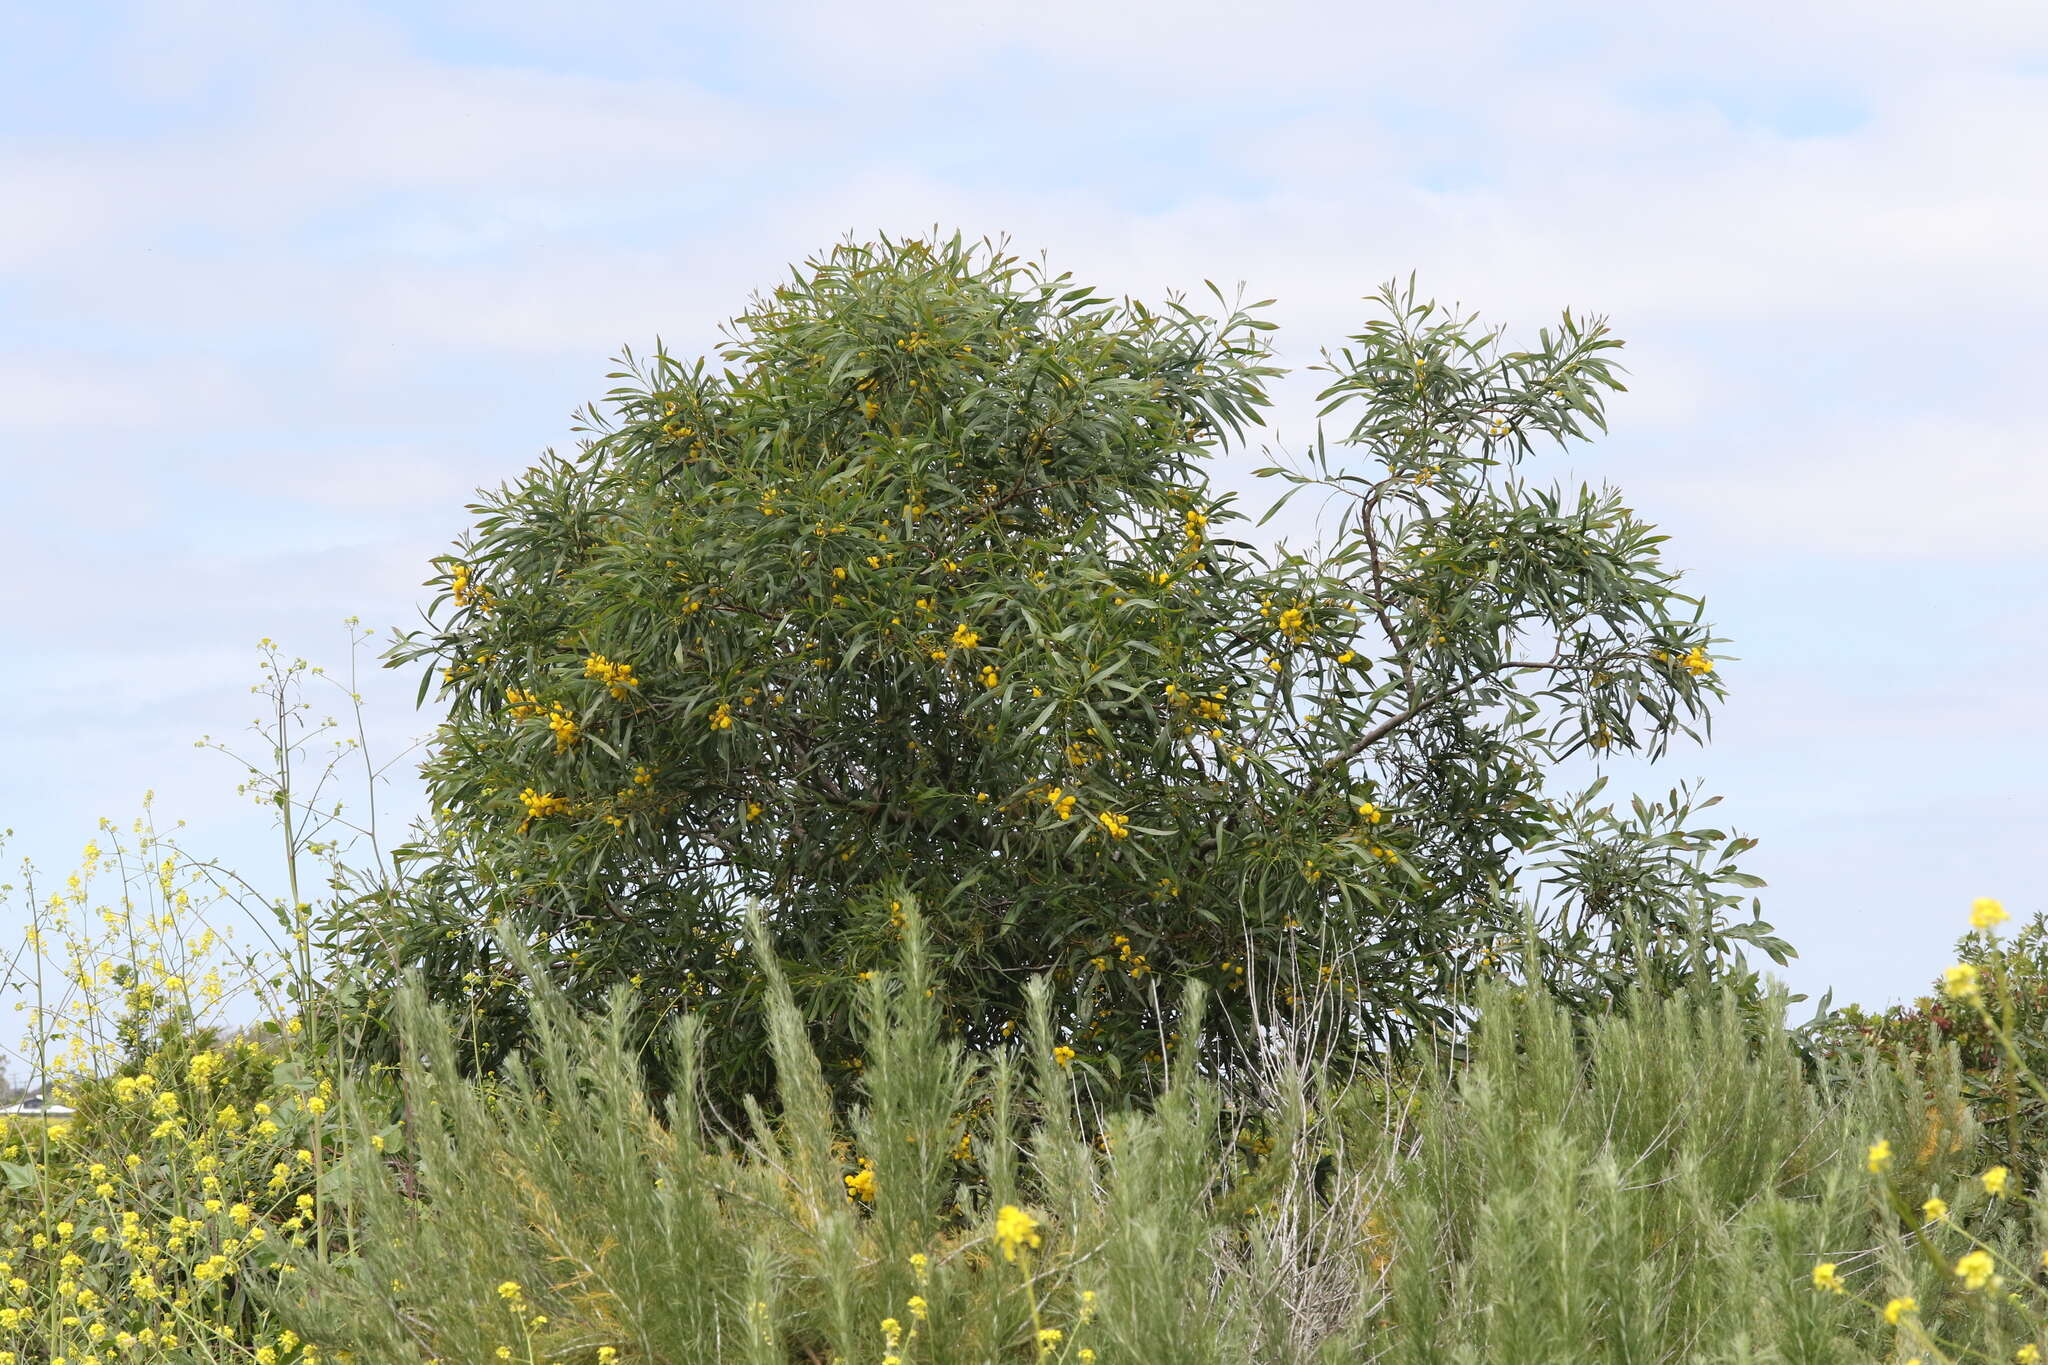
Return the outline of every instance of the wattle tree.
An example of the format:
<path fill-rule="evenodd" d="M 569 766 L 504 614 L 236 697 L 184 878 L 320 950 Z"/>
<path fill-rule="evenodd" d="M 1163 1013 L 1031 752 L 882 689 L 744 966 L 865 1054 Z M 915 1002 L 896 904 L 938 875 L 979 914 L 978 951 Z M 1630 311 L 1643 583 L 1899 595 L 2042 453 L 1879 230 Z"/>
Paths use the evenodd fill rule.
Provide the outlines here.
<path fill-rule="evenodd" d="M 1257 424 L 1273 369 L 1258 305 L 1218 311 L 1117 299 L 959 239 L 844 245 L 809 263 L 732 323 L 717 362 L 627 358 L 575 456 L 546 458 L 474 507 L 475 524 L 439 567 L 429 625 L 394 649 L 393 663 L 424 662 L 445 717 L 427 764 L 435 815 L 406 853 L 401 885 L 350 902 L 328 931 L 379 992 L 411 970 L 468 1019 L 481 1057 L 519 1035 L 524 997 L 501 935 L 526 943 L 572 993 L 637 990 L 653 1018 L 685 1008 L 707 1015 L 711 1082 L 731 1094 L 763 1082 L 758 967 L 743 924 L 756 905 L 820 1042 L 852 1071 L 856 983 L 893 963 L 907 905 L 921 913 L 947 1018 L 968 1044 L 996 1045 L 1016 1027 L 1027 981 L 1048 977 L 1073 1065 L 1107 1085 L 1135 1082 L 1176 1034 L 1180 978 L 1207 981 L 1217 1004 L 1205 1036 L 1220 1065 L 1267 1026 L 1314 1014 L 1370 1046 L 1453 1017 L 1471 977 L 1518 963 L 1526 918 L 1540 921 L 1552 974 L 1595 992 L 1630 972 L 1692 969 L 1680 942 L 1783 948 L 1757 923 L 1726 923 L 1742 841 L 1684 828 L 1685 802 L 1613 811 L 1546 795 L 1544 775 L 1575 750 L 1655 753 L 1701 724 L 1720 692 L 1711 631 L 1660 559 L 1660 538 L 1610 491 L 1542 489 L 1521 477 L 1532 455 L 1601 428 L 1618 340 L 1571 315 L 1525 350 L 1393 287 L 1330 367 L 1324 412 L 1350 424 L 1277 477 L 1339 500 L 1319 554 L 1260 548 L 1204 473 L 1209 458 Z"/>

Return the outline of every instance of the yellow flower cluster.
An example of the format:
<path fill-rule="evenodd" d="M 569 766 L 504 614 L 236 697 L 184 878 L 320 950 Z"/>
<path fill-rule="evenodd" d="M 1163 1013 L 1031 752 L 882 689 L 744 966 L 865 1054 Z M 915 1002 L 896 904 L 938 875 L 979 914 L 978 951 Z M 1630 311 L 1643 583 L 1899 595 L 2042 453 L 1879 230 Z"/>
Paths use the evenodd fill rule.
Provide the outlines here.
<path fill-rule="evenodd" d="M 1119 934 L 1113 937 L 1112 943 L 1118 949 L 1119 959 L 1126 967 L 1128 975 L 1134 979 L 1142 977 L 1150 971 L 1149 962 L 1144 954 L 1136 952 L 1127 936 Z"/>
<path fill-rule="evenodd" d="M 1698 677 L 1713 673 L 1715 665 L 1702 646 L 1694 646 L 1684 655 L 1676 656 L 1665 650 L 1653 651 L 1652 657 L 1659 663 L 1674 664 Z"/>
<path fill-rule="evenodd" d="M 550 705 L 547 715 L 547 720 L 554 742 L 555 753 L 562 753 L 581 741 L 582 731 L 573 714 L 562 704 L 558 702 Z"/>
<path fill-rule="evenodd" d="M 497 605 L 494 596 L 474 583 L 471 566 L 465 563 L 455 563 L 451 576 L 451 595 L 457 607 L 474 607 L 483 613 L 488 613 Z"/>
<path fill-rule="evenodd" d="M 998 1210 L 995 1227 L 995 1240 L 1006 1261 L 1015 1262 L 1021 1254 L 1042 1246 L 1039 1222 L 1023 1209 L 1013 1205 L 1005 1205 Z"/>
<path fill-rule="evenodd" d="M 566 815 L 572 806 L 567 798 L 550 793 L 542 793 L 529 786 L 520 792 L 519 799 L 527 812 L 521 827 L 522 832 L 534 821 L 557 815 Z"/>
<path fill-rule="evenodd" d="M 630 690 L 640 685 L 640 680 L 635 676 L 633 665 L 614 661 L 600 654 L 593 654 L 585 661 L 585 675 L 600 681 L 615 700 L 624 700 L 628 697 Z"/>
<path fill-rule="evenodd" d="M 94 855 L 68 895 L 52 899 L 35 945 L 67 950 L 73 993 L 37 1010 L 32 1026 L 50 1047 L 48 1074 L 55 1096 L 79 1109 L 79 1118 L 34 1129 L 40 1141 L 24 1142 L 22 1126 L 0 1131 L 0 1160 L 32 1180 L 33 1195 L 0 1202 L 0 1362 L 65 1360 L 72 1365 L 229 1358 L 265 1365 L 310 1365 L 323 1357 L 292 1334 L 262 1335 L 252 1327 L 241 1279 L 280 1250 L 308 1243 L 318 1210 L 311 1191 L 319 1173 L 310 1151 L 335 1092 L 332 1082 L 305 1073 L 284 1080 L 278 1053 L 249 1040 L 205 1042 L 209 1010 L 223 998 L 209 956 L 224 945 L 213 933 L 189 931 L 191 898 L 179 885 L 175 858 L 129 876 L 116 908 L 96 910 L 104 935 L 87 935 L 70 916 L 88 908 Z M 137 1059 L 131 1048 L 138 1015 L 146 1038 L 175 1020 L 180 1041 Z M 128 898 L 139 893 L 161 903 L 161 915 Z"/>
<path fill-rule="evenodd" d="M 1952 998 L 1965 1003 L 1977 1003 L 1982 1001 L 1982 990 L 1979 971 L 1974 965 L 1963 962 L 1945 970 L 1943 976 L 1943 992 Z"/>

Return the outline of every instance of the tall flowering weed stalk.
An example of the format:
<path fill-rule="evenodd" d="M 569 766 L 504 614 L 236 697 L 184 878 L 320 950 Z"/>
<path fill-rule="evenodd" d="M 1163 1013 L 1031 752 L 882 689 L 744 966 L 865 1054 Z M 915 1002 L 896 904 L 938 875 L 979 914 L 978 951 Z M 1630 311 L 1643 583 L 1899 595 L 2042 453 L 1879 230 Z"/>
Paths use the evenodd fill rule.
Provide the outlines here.
<path fill-rule="evenodd" d="M 2021 1116 L 2036 1116 L 2048 1105 L 2039 1030 L 2042 922 L 2038 915 L 2011 941 L 2002 940 L 2001 927 L 2012 918 L 2001 902 L 1983 897 L 1973 903 L 1959 961 L 1942 973 L 1939 1002 L 1924 1002 L 1916 1014 L 1927 1034 L 1906 1057 L 1936 1049 L 1967 1067 L 1969 1109 L 1955 1121 L 1933 1114 L 1923 1133 L 1876 1135 L 1863 1152 L 1862 1165 L 1891 1236 L 1854 1271 L 1841 1262 L 1821 1262 L 1811 1273 L 1815 1290 L 1856 1300 L 1896 1334 L 1896 1352 L 1929 1361 L 2008 1360 L 2033 1364 L 2048 1351 L 2048 1212 L 2039 1199 L 2041 1136 Z M 1976 1168 L 1957 1170 L 1942 1158 L 1960 1151 Z M 1901 1014 L 1884 1021 L 1895 1037 L 1904 1030 Z M 1860 1017 L 1850 1027 L 1871 1029 Z"/>
<path fill-rule="evenodd" d="M 40 897 L 30 880 L 32 924 L 16 987 L 34 1067 L 49 1101 L 74 1113 L 12 1124 L 0 1145 L 0 1344 L 0 1362 L 96 1362 L 302 1358 L 265 1332 L 266 1313 L 250 1298 L 250 1283 L 277 1274 L 281 1252 L 312 1240 L 317 1224 L 315 1134 L 335 1093 L 332 1081 L 316 1079 L 286 1001 L 270 991 L 277 959 L 236 949 L 230 931 L 206 924 L 218 896 L 145 817 L 124 830 L 106 823 L 61 891 Z M 233 1021 L 251 1014 L 285 1023 L 273 1034 L 253 1033 Z"/>
<path fill-rule="evenodd" d="M 336 1032 L 342 1016 L 317 981 L 310 925 L 315 878 L 331 887 L 360 839 L 377 850 L 374 805 L 360 829 L 334 799 L 334 785 L 365 757 L 354 677 L 336 679 L 262 641 L 260 694 L 264 704 L 254 756 L 202 737 L 243 767 L 242 792 L 278 814 L 285 896 L 268 895 L 219 862 L 194 857 L 149 811 L 125 828 L 106 821 L 60 889 L 44 889 L 30 869 L 21 896 L 30 928 L 4 982 L 25 1035 L 21 1058 L 49 1102 L 74 1111 L 69 1116 L 15 1121 L 0 1144 L 0 1365 L 107 1365 L 119 1361 L 318 1361 L 318 1346 L 271 1328 L 262 1293 L 289 1271 L 290 1253 L 329 1255 L 339 1248 L 323 1194 L 338 1148 L 332 1115 Z M 314 714 L 307 688 L 330 683 L 355 707 L 355 735 Z M 367 638 L 349 621 L 351 646 Z"/>

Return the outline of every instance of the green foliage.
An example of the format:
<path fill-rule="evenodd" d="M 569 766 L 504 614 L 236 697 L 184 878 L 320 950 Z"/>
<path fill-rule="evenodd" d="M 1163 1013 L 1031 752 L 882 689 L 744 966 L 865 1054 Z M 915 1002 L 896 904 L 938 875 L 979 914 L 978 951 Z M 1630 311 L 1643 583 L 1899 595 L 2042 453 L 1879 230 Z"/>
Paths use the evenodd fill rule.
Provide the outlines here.
<path fill-rule="evenodd" d="M 2033 1259 L 2023 1203 L 1976 1196 L 1952 1057 L 1927 1074 L 1858 1057 L 1810 1082 L 1776 1004 L 1760 1019 L 1742 994 L 1715 988 L 1588 1020 L 1543 991 L 1488 987 L 1466 1064 L 1348 1079 L 1271 1051 L 1227 1089 L 1200 1070 L 1192 1042 L 1147 1110 L 1092 1110 L 1055 1054 L 1043 996 L 1034 995 L 1029 1039 L 985 1054 L 942 1044 L 913 915 L 902 968 L 863 983 L 860 1036 L 871 1060 L 850 1103 L 836 1105 L 774 958 L 763 957 L 781 1115 L 723 1128 L 698 1104 L 703 1021 L 686 1015 L 665 1036 L 680 1089 L 654 1105 L 642 1087 L 631 1001 L 620 992 L 601 1022 L 580 1017 L 541 982 L 529 986 L 540 1043 L 497 1082 L 465 1079 L 446 1016 L 408 991 L 401 1081 L 411 1141 L 403 1160 L 360 1148 L 336 1181 L 358 1239 L 348 1257 L 302 1260 L 269 1303 L 282 1321 L 355 1358 L 565 1361 L 901 1359 L 907 1365 L 1008 1361 L 1271 1362 L 1529 1360 L 1864 1361 L 1913 1354 L 1928 1337 L 1986 1342 L 2002 1360 L 2036 1328 L 2031 1301 L 1972 1291 L 1951 1266 L 1981 1244 L 2009 1270 Z M 1947 1190 L 1955 1207 L 1938 1227 L 1896 1217 L 1890 1190 Z M 384 1123 L 393 1097 L 380 1088 L 348 1096 L 352 1131 Z M 1863 1170 L 1865 1144 L 1889 1133 L 1901 1154 L 1882 1178 Z M 1005 1205 L 1032 1218 L 1038 1243 L 1002 1247 Z M 1919 1307 L 1896 1334 L 1877 1310 L 1908 1293 Z M 1815 1287 L 1816 1261 L 1836 1266 L 1843 1293 Z"/>
<path fill-rule="evenodd" d="M 1743 994 L 1717 989 L 1702 999 L 1635 996 L 1628 1011 L 1583 1023 L 1544 994 L 1495 992 L 1487 997 L 1469 1071 L 1424 1093 L 1412 1149 L 1392 1185 L 1392 1296 L 1380 1342 L 1389 1361 L 1493 1360 L 1871 1360 L 1870 1308 L 1812 1288 L 1809 1271 L 1820 1258 L 1856 1265 L 1854 1288 L 1883 1300 L 1887 1257 L 1869 1186 L 1854 1160 L 1871 1134 L 1891 1133 L 1912 1150 L 1955 1113 L 1953 1070 L 1930 1082 L 1850 1060 L 1822 1086 L 1811 1085 L 1782 1027 L 1782 1000 L 1760 1027 Z M 1951 1183 L 1966 1168 L 1944 1142 L 1911 1175 Z M 1940 1286 L 1924 1291 L 1931 1316 Z"/>
<path fill-rule="evenodd" d="M 380 998 L 415 968 L 488 1062 L 527 1026 L 494 926 L 508 923 L 585 1005 L 630 981 L 646 1017 L 701 1010 L 713 1092 L 730 1099 L 766 1084 L 757 1005 L 766 982 L 745 946 L 744 907 L 758 903 L 783 953 L 791 993 L 838 1075 L 851 1068 L 860 975 L 890 960 L 907 897 L 927 907 L 937 992 L 951 1036 L 985 1047 L 1020 1026 L 1029 978 L 1050 979 L 1053 1026 L 1100 1086 L 1141 1089 L 1181 1024 L 1160 976 L 1205 980 L 1224 1014 L 1207 1047 L 1222 1064 L 1255 1033 L 1254 998 L 1296 1015 L 1314 999 L 1369 1045 L 1442 1021 L 1520 927 L 1511 868 L 1521 850 L 1588 867 L 1608 856 L 1596 813 L 1553 807 L 1542 774 L 1580 748 L 1653 753 L 1702 724 L 1719 690 L 1696 602 L 1678 592 L 1655 535 L 1610 491 L 1539 489 L 1516 473 L 1526 457 L 1602 426 L 1616 339 L 1571 315 L 1524 351 L 1401 290 L 1331 364 L 1326 410 L 1357 418 L 1342 442 L 1277 475 L 1340 503 L 1328 553 L 1261 552 L 1226 534 L 1236 513 L 1204 480 L 1202 461 L 1257 420 L 1273 370 L 1255 305 L 1213 320 L 1184 305 L 1122 302 L 960 240 L 840 246 L 734 322 L 721 367 L 631 359 L 577 456 L 549 458 L 475 507 L 476 526 L 443 565 L 432 619 L 393 659 L 437 663 L 446 718 L 427 768 L 438 818 L 406 854 L 408 882 L 358 899 L 328 927 Z M 1726 858 L 1681 879 L 1608 880 L 1565 905 L 1589 954 L 1689 928 Z"/>

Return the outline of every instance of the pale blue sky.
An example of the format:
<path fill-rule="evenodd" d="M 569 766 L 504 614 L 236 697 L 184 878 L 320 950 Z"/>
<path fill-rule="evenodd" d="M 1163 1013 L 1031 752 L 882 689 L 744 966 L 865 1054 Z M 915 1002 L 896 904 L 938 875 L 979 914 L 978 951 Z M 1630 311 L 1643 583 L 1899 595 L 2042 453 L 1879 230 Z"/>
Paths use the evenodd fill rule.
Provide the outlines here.
<path fill-rule="evenodd" d="M 1634 375 L 1608 442 L 1550 466 L 1559 477 L 1613 478 L 1664 529 L 1738 656 L 1712 747 L 1676 752 L 1644 785 L 1702 777 L 1732 824 L 1756 836 L 1768 915 L 1803 951 L 1791 981 L 1877 1004 L 1923 987 L 1978 894 L 2038 908 L 2036 777 L 2048 756 L 2041 702 L 2048 476 L 2040 456 L 2048 8 L 2035 4 L 1406 5 L 1145 3 L 815 4 L 0 4 L 0 444 L 9 733 L 0 778 L 8 851 L 62 875 L 99 816 L 130 817 L 148 788 L 198 847 L 258 869 L 272 838 L 223 761 L 190 745 L 247 723 L 259 636 L 333 665 L 347 614 L 382 628 L 412 620 L 429 560 L 464 525 L 464 495 L 560 443 L 622 342 L 698 352 L 751 290 L 842 234 L 941 226 L 1011 237 L 1107 289 L 1153 294 L 1214 279 L 1276 298 L 1283 359 L 1303 366 L 1365 316 L 1360 295 L 1414 269 L 1427 289 L 1532 328 L 1566 306 L 1612 316 Z M 410 677 L 384 676 L 367 689 L 374 734 L 388 751 L 422 728 Z M 1298 450 L 1313 434 L 1303 382 L 1289 383 L 1269 438 Z"/>

